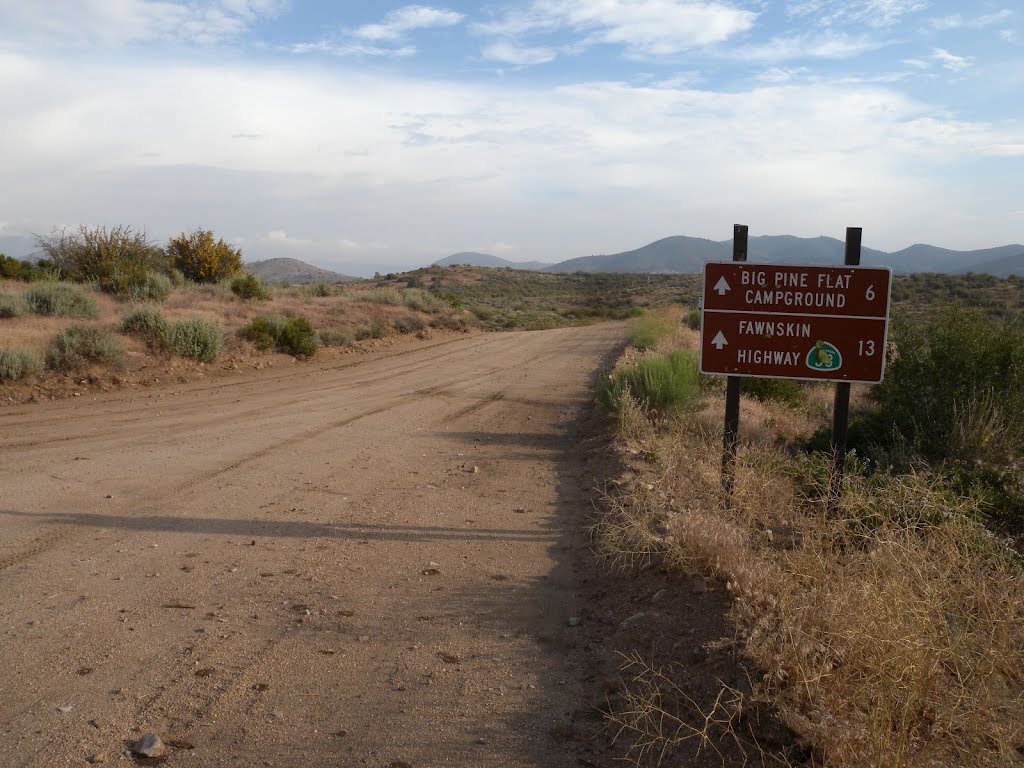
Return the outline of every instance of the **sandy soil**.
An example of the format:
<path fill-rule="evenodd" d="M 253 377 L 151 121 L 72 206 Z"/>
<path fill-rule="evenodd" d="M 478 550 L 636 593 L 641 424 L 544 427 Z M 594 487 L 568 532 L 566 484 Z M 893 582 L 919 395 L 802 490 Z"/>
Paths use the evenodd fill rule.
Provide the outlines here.
<path fill-rule="evenodd" d="M 4 408 L 0 423 L 0 766 L 80 766 L 96 752 L 111 765 L 130 765 L 125 746 L 145 731 L 157 731 L 168 745 L 167 766 L 561 766 L 606 764 L 572 737 L 581 708 L 590 711 L 593 676 L 577 649 L 590 555 L 582 525 L 589 503 L 575 429 L 590 400 L 587 382 L 625 335 L 620 324 L 479 336 L 362 357 L 334 367 L 299 366 L 241 373 L 230 379 L 173 384 Z"/>

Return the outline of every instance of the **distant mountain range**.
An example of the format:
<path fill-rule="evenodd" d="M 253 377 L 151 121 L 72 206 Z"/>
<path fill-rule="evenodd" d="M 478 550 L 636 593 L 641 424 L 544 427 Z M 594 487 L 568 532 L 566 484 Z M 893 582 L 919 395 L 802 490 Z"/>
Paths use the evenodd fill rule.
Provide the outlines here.
<path fill-rule="evenodd" d="M 541 271 L 554 265 L 550 263 L 536 261 L 522 262 L 515 262 L 488 254 L 473 252 L 458 252 L 434 263 L 441 266 L 450 266 L 460 264 L 468 264 L 473 266 L 492 267 L 503 267 L 522 270 Z"/>
<path fill-rule="evenodd" d="M 314 266 L 296 259 L 288 258 L 274 258 L 266 260 L 246 263 L 245 269 L 267 283 L 283 283 L 304 284 L 309 283 L 354 281 L 360 279 Z"/>
<path fill-rule="evenodd" d="M 705 262 L 731 260 L 732 240 L 718 241 L 685 236 L 671 236 L 633 250 L 614 254 L 580 257 L 549 265 L 537 262 L 513 262 L 490 255 L 468 252 L 454 254 L 436 263 L 442 265 L 460 264 L 560 272 L 698 273 Z M 1018 244 L 971 251 L 957 251 L 919 243 L 892 253 L 862 247 L 862 265 L 889 266 L 897 273 L 937 272 L 953 274 L 971 272 L 992 274 L 997 276 L 1024 275 L 1024 245 Z M 836 265 L 842 264 L 845 245 L 842 241 L 829 237 L 805 238 L 783 235 L 751 237 L 748 246 L 748 257 L 753 261 L 777 263 Z"/>

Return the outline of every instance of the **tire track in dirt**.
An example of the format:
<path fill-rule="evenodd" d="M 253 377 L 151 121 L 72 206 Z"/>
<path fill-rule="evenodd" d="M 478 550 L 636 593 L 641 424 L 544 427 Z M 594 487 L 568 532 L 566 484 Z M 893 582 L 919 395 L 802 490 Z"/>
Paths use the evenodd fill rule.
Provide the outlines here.
<path fill-rule="evenodd" d="M 48 551 L 67 538 L 71 532 L 64 526 L 56 525 L 43 530 L 41 534 L 35 537 L 24 547 L 12 554 L 0 557 L 0 572 L 4 571 L 29 560 Z"/>
<path fill-rule="evenodd" d="M 137 514 L 142 515 L 158 510 L 165 498 L 169 495 L 181 499 L 184 494 L 204 486 L 210 482 L 281 450 L 298 445 L 323 435 L 407 404 L 411 400 L 428 397 L 442 391 L 450 397 L 453 393 L 452 388 L 439 384 L 418 389 L 397 398 L 388 404 L 346 417 L 288 437 L 245 455 L 229 464 L 195 475 L 187 481 L 137 499 Z M 43 554 L 62 541 L 77 538 L 72 527 L 62 525 L 35 539 L 25 548 L 12 555 L 0 559 L 0 572 L 8 568 Z M 449 415 L 447 419 L 456 419 L 473 413 L 501 399 L 505 393 L 498 392 Z M 495 370 L 489 370 L 474 377 L 468 385 L 494 374 Z M 105 437 L 109 433 L 101 433 L 90 436 L 94 439 Z"/>
<path fill-rule="evenodd" d="M 485 340 L 477 340 L 463 348 L 447 350 L 439 356 L 391 368 L 385 366 L 375 377 L 356 380 L 342 379 L 329 384 L 302 390 L 300 395 L 290 397 L 288 388 L 281 393 L 276 386 L 296 378 L 318 377 L 324 374 L 346 374 L 351 370 L 370 363 L 385 364 L 394 359 L 418 353 L 427 354 L 438 346 L 448 346 L 464 340 L 457 339 L 443 342 L 428 348 L 402 351 L 380 358 L 366 359 L 334 367 L 290 373 L 269 379 L 265 384 L 275 389 L 255 393 L 262 403 L 258 406 L 211 415 L 205 421 L 204 430 L 212 431 L 241 420 L 283 412 L 309 400 L 353 389 L 379 385 L 380 379 L 393 380 L 426 371 L 434 371 L 449 357 L 470 354 L 485 346 Z M 205 401 L 190 398 L 205 393 L 250 385 L 259 388 L 263 383 L 252 379 L 203 387 L 187 386 L 179 390 L 177 385 L 168 387 L 182 399 L 166 399 L 154 404 L 153 398 L 161 397 L 165 389 L 133 390 L 136 406 L 133 410 L 148 411 L 159 405 L 172 410 L 185 422 L 192 413 L 209 410 Z M 58 443 L 68 446 L 74 443 L 89 442 L 118 437 L 129 426 L 150 423 L 151 415 L 124 417 L 111 421 L 104 419 L 102 428 L 75 435 L 63 435 L 49 439 L 15 440 L 0 443 L 0 457 L 6 452 L 23 453 L 28 450 L 48 447 Z M 60 425 L 67 421 L 66 415 L 55 419 L 33 418 L 28 424 L 20 425 L 16 419 L 6 424 L 4 414 L 0 411 L 0 422 L 10 433 L 21 426 L 37 432 Z M 475 376 L 474 380 L 488 376 L 503 370 L 501 366 L 492 366 Z M 97 420 L 100 415 L 124 413 L 123 408 L 117 411 L 91 411 L 91 418 Z M 168 423 L 164 430 L 171 440 L 178 423 Z M 265 403 L 272 395 L 274 411 L 268 411 Z M 503 353 L 514 352 L 514 346 Z M 523 364 L 532 362 L 532 357 Z M 36 414 L 25 412 L 30 417 Z"/>
<path fill-rule="evenodd" d="M 209 405 L 206 400 L 186 398 L 236 388 L 253 387 L 255 396 L 267 400 L 274 397 L 274 408 L 285 410 L 319 395 L 396 378 L 411 373 L 435 369 L 449 356 L 464 356 L 485 346 L 487 338 L 446 340 L 437 344 L 322 368 L 305 367 L 312 364 L 301 364 L 302 370 L 263 378 L 258 374 L 252 374 L 240 380 L 215 384 L 196 384 L 155 386 L 104 394 L 89 405 L 90 420 L 104 426 L 101 430 L 92 428 L 80 435 L 60 435 L 47 439 L 0 441 L 0 454 L 7 450 L 17 451 L 77 440 L 89 440 L 121 434 L 124 427 L 147 422 L 152 419 L 151 410 L 156 406 L 172 407 L 186 415 L 192 411 L 208 411 Z M 68 414 L 47 415 L 48 403 L 41 403 L 30 410 L 0 413 L 0 424 L 8 434 L 26 431 L 39 431 L 66 425 L 69 420 Z M 294 388 L 289 386 L 292 379 L 307 380 L 333 374 L 346 374 L 367 364 L 377 364 L 381 367 L 373 379 L 353 380 L 343 377 L 326 385 L 299 389 L 296 398 L 287 399 Z M 205 422 L 212 427 L 259 414 L 266 406 L 261 402 L 260 406 L 224 415 L 214 414 Z M 421 353 L 426 359 L 391 368 L 386 366 L 391 360 Z M 461 343 L 466 346 L 431 357 L 430 352 L 438 347 Z M 52 405 L 59 409 L 70 410 L 79 403 L 62 401 Z M 174 395 L 187 396 L 181 400 L 152 401 L 166 396 L 168 390 Z M 129 405 L 129 414 L 144 411 L 143 415 L 125 415 L 125 399 Z M 117 406 L 107 408 L 103 406 L 112 400 Z M 16 416 L 26 418 L 25 422 L 19 421 Z M 82 408 L 75 408 L 74 413 L 79 414 Z"/>
<path fill-rule="evenodd" d="M 577 508 L 564 482 L 576 472 L 563 454 L 570 415 L 586 397 L 585 378 L 621 331 L 599 327 L 467 340 L 447 346 L 443 361 L 409 359 L 374 370 L 366 359 L 358 375 L 289 371 L 289 384 L 259 392 L 253 380 L 183 404 L 180 413 L 144 420 L 146 409 L 173 410 L 172 401 L 130 403 L 122 431 L 106 429 L 83 402 L 40 431 L 39 469 L 71 460 L 72 451 L 106 459 L 65 474 L 51 498 L 5 499 L 5 504 L 69 534 L 0 576 L 0 589 L 16 597 L 6 604 L 7 644 L 37 686 L 16 685 L 0 668 L 0 687 L 10 692 L 0 709 L 0 765 L 64 764 L 82 759 L 74 745 L 119 752 L 132 728 L 150 726 L 197 744 L 197 750 L 173 752 L 174 764 L 335 764 L 446 763 L 475 768 L 566 765 L 570 748 L 547 733 L 574 706 L 565 622 L 574 601 L 572 575 L 561 563 L 560 529 Z M 92 595 L 96 611 L 49 611 L 44 630 L 19 628 L 38 608 L 32 601 L 69 584 Z M 103 504 L 91 500 L 119 467 L 113 449 L 132 459 L 132 473 L 152 474 L 154 482 Z M 85 658 L 97 657 L 95 677 L 46 666 L 73 642 Z M 317 611 L 336 597 L 360 617 L 350 622 Z M 132 690 L 123 701 L 90 683 L 102 676 Z M 342 743 L 326 740 L 325 724 L 333 720 L 352 734 Z M 296 623 L 295 600 L 311 605 L 310 623 Z M 51 706 L 57 697 L 74 701 L 74 714 L 63 716 Z M 108 720 L 103 729 L 90 729 L 84 718 L 97 710 Z M 196 609 L 160 608 L 164 601 L 179 595 Z M 120 606 L 129 610 L 127 624 L 104 625 Z M 82 444 L 61 441 L 68 429 L 84 433 Z M 43 528 L 28 549 L 41 548 L 52 528 Z M 197 556 L 190 576 L 181 566 L 192 553 Z M 270 718 L 271 706 L 285 711 L 284 721 Z M 282 575 L 297 567 L 302 575 L 286 581 Z M 461 469 L 463 463 L 481 466 L 479 474 Z M 508 690 L 510 673 L 523 683 Z M 337 653 L 320 655 L 321 643 Z"/>

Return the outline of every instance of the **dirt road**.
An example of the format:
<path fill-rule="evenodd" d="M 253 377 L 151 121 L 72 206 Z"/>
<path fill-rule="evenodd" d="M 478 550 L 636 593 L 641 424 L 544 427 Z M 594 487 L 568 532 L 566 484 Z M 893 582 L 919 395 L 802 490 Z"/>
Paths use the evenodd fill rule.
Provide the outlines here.
<path fill-rule="evenodd" d="M 14 407 L 0 413 L 0 767 L 84 765 L 87 754 L 105 753 L 107 765 L 130 765 L 125 745 L 144 731 L 157 731 L 169 745 L 168 766 L 576 766 L 575 742 L 566 735 L 584 674 L 573 648 L 579 593 L 574 565 L 588 556 L 580 524 L 586 509 L 572 427 L 589 400 L 587 381 L 623 336 L 620 325 L 478 336 L 331 367 L 310 363 L 220 381 Z"/>

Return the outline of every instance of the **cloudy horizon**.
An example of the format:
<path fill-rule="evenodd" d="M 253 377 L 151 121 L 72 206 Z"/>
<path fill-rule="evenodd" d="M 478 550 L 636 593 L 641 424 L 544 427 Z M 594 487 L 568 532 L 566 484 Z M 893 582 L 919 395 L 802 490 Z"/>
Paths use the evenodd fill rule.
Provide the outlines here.
<path fill-rule="evenodd" d="M 963 250 L 1024 241 L 1024 207 L 1017 189 L 1024 165 L 1024 126 L 1019 95 L 1024 85 L 1024 13 L 988 0 L 965 4 L 940 0 L 521 0 L 492 3 L 291 3 L 280 0 L 51 0 L 34 4 L 0 0 L 0 96 L 7 109 L 0 126 L 0 237 L 49 232 L 54 227 L 130 225 L 159 240 L 202 226 L 241 246 L 247 260 L 288 256 L 342 272 L 369 273 L 421 265 L 458 251 L 484 251 L 516 261 L 550 261 L 629 250 L 673 234 L 728 240 L 733 223 L 747 223 L 752 233 L 842 237 L 846 226 L 863 226 L 865 245 L 891 252 L 920 241 Z"/>

